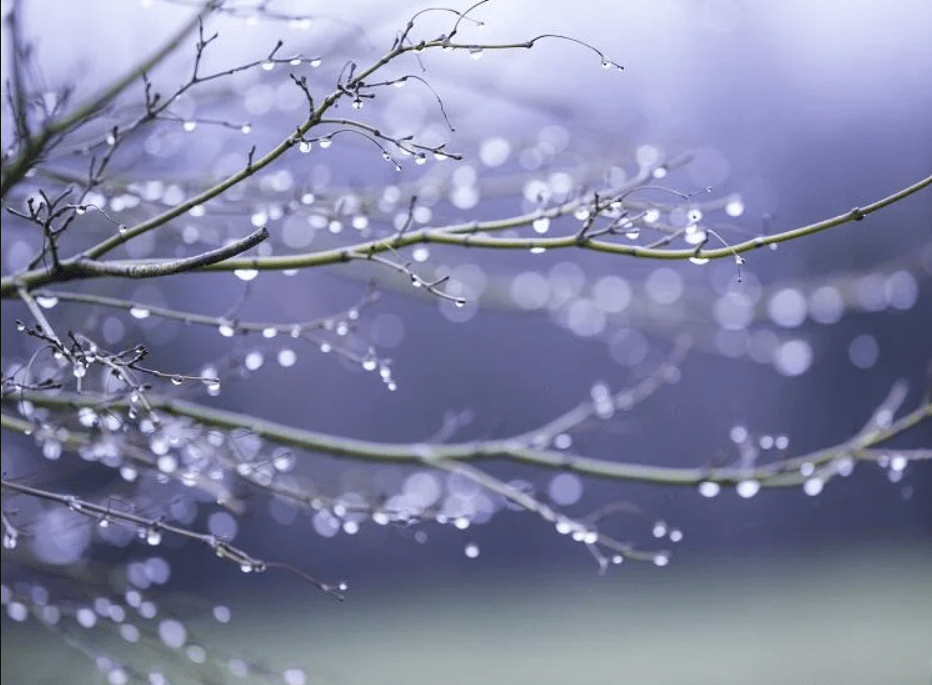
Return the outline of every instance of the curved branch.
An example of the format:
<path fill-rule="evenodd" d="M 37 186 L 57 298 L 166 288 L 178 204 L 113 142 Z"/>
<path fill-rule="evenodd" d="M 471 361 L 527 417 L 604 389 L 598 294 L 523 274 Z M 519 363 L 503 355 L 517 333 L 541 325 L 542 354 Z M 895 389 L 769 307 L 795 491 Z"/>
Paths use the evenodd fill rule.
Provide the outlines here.
<path fill-rule="evenodd" d="M 492 459 L 500 459 L 544 468 L 565 470 L 586 476 L 664 486 L 695 486 L 706 481 L 729 486 L 753 479 L 764 487 L 784 487 L 797 485 L 806 479 L 799 471 L 806 463 L 818 470 L 844 458 L 867 462 L 878 462 L 884 454 L 873 449 L 892 438 L 932 419 L 932 403 L 927 400 L 919 407 L 884 426 L 875 426 L 839 444 L 775 462 L 747 467 L 689 467 L 659 466 L 594 458 L 559 450 L 533 447 L 520 437 L 438 445 L 425 443 L 389 443 L 363 440 L 297 428 L 246 414 L 208 407 L 197 403 L 178 399 L 151 397 L 150 404 L 152 409 L 174 416 L 188 418 L 206 426 L 230 430 L 243 429 L 273 443 L 339 457 L 382 463 L 433 466 L 435 462 L 471 462 Z M 21 391 L 7 399 L 25 400 L 42 407 L 64 409 L 107 406 L 112 410 L 128 410 L 130 406 L 126 400 L 107 402 L 99 397 L 68 393 L 53 396 L 35 391 Z M 35 427 L 27 421 L 3 413 L 2 428 L 26 434 Z M 914 460 L 932 459 L 932 450 L 916 450 L 910 454 Z"/>
<path fill-rule="evenodd" d="M 68 116 L 45 125 L 38 134 L 22 142 L 22 150 L 10 164 L 4 168 L 0 185 L 0 198 L 4 198 L 9 190 L 18 183 L 41 155 L 50 141 L 92 118 L 115 99 L 129 86 L 160 63 L 170 54 L 179 47 L 188 35 L 198 27 L 205 16 L 215 9 L 218 3 L 214 0 L 208 0 L 194 16 L 175 33 L 167 42 L 141 63 L 132 68 L 100 93 L 79 107 Z"/>

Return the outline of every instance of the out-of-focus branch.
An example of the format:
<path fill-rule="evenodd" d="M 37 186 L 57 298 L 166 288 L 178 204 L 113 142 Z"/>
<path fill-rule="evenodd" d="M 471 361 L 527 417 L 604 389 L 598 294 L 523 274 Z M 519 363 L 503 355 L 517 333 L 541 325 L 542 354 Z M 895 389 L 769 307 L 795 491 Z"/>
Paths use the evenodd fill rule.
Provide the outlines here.
<path fill-rule="evenodd" d="M 344 599 L 340 591 L 345 589 L 344 584 L 332 585 L 321 582 L 309 574 L 285 564 L 263 561 L 252 556 L 243 550 L 214 535 L 201 533 L 169 523 L 162 519 L 150 519 L 116 507 L 87 501 L 72 495 L 57 493 L 4 478 L 0 482 L 1 488 L 23 495 L 63 505 L 75 512 L 100 522 L 116 522 L 137 529 L 150 545 L 159 545 L 164 533 L 190 539 L 206 545 L 219 557 L 230 561 L 240 566 L 244 572 L 261 572 L 274 568 L 287 570 L 298 575 L 323 591 L 332 594 L 339 599 Z"/>
<path fill-rule="evenodd" d="M 185 417 L 205 426 L 230 430 L 245 430 L 272 443 L 345 458 L 393 464 L 431 465 L 435 462 L 471 462 L 498 459 L 607 479 L 667 486 L 695 486 L 706 481 L 727 486 L 753 480 L 763 487 L 785 487 L 801 484 L 807 477 L 801 467 L 808 465 L 817 470 L 845 459 L 864 462 L 878 462 L 883 454 L 875 449 L 895 436 L 903 434 L 932 419 L 932 403 L 927 402 L 897 419 L 860 433 L 849 440 L 830 447 L 764 464 L 718 467 L 671 467 L 587 457 L 573 452 L 534 446 L 526 439 L 531 433 L 509 438 L 445 444 L 413 443 L 390 443 L 362 440 L 297 428 L 249 415 L 204 406 L 190 401 L 153 396 L 149 400 L 152 410 L 179 417 Z M 27 401 L 38 407 L 73 410 L 86 407 L 123 411 L 129 410 L 129 403 L 121 398 L 110 403 L 104 398 L 64 392 L 55 395 L 24 389 L 3 397 L 5 403 Z M 2 426 L 6 429 L 26 433 L 28 423 L 3 413 Z M 895 450 L 911 459 L 922 460 L 932 458 L 932 450 Z M 836 473 L 825 472 L 826 480 Z"/>
<path fill-rule="evenodd" d="M 146 59 L 133 67 L 107 87 L 65 117 L 45 124 L 39 132 L 20 142 L 20 152 L 8 165 L 4 165 L 0 182 L 0 198 L 5 198 L 8 191 L 21 180 L 38 158 L 42 156 L 49 142 L 95 116 L 118 97 L 125 89 L 159 64 L 178 47 L 200 24 L 205 16 L 211 12 L 218 4 L 216 0 L 209 0 L 203 3 L 199 11 L 172 36 L 169 40 Z"/>

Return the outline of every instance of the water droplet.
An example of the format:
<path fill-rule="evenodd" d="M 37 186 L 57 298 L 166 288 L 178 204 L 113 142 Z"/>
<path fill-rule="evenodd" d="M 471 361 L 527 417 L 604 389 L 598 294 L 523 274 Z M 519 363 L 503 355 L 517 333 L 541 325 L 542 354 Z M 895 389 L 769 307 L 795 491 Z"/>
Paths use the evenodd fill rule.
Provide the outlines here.
<path fill-rule="evenodd" d="M 274 69 L 275 65 L 274 61 L 268 60 L 266 61 L 265 61 L 261 64 L 261 68 L 265 71 L 270 71 Z"/>
<path fill-rule="evenodd" d="M 539 217 L 532 222 L 532 227 L 535 232 L 542 235 L 547 233 L 549 229 L 550 225 L 550 221 L 549 217 Z"/>
<path fill-rule="evenodd" d="M 244 360 L 244 365 L 247 370 L 251 371 L 255 371 L 262 367 L 264 360 L 263 353 L 257 350 L 253 350 L 247 354 Z"/>
<path fill-rule="evenodd" d="M 818 477 L 813 477 L 806 480 L 803 485 L 803 489 L 806 495 L 815 496 L 822 492 L 824 485 L 824 481 Z"/>
<path fill-rule="evenodd" d="M 736 487 L 737 494 L 743 498 L 750 498 L 757 494 L 761 487 L 759 481 L 751 479 L 747 479 L 739 482 Z"/>
<path fill-rule="evenodd" d="M 392 83 L 397 88 L 401 88 L 405 86 L 406 84 L 407 78 L 406 77 L 398 79 Z"/>
<path fill-rule="evenodd" d="M 708 263 L 710 259 L 702 257 L 695 256 L 688 259 L 692 264 L 699 265 L 703 265 Z"/>
<path fill-rule="evenodd" d="M 610 61 L 606 60 L 603 60 L 601 64 L 602 68 L 608 70 L 606 69 L 610 69 L 612 65 Z"/>
<path fill-rule="evenodd" d="M 329 148 L 332 144 L 332 139 L 326 137 L 320 139 L 318 145 L 323 149 Z"/>
<path fill-rule="evenodd" d="M 655 565 L 659 567 L 663 567 L 669 564 L 669 556 L 665 553 L 659 553 L 654 555 L 652 560 Z"/>
<path fill-rule="evenodd" d="M 17 320 L 16 323 L 16 331 L 21 332 L 25 331 L 26 327 L 23 321 Z"/>
<path fill-rule="evenodd" d="M 458 308 L 462 308 L 466 306 L 467 302 L 464 298 L 457 298 L 454 302 L 455 306 Z"/>
<path fill-rule="evenodd" d="M 719 494 L 721 488 L 719 484 L 711 481 L 704 481 L 698 485 L 699 493 L 704 497 L 711 498 Z"/>
<path fill-rule="evenodd" d="M 353 100 L 352 105 L 353 109 L 358 110 L 362 109 L 363 105 L 363 101 L 362 100 L 357 98 Z"/>
<path fill-rule="evenodd" d="M 235 333 L 235 329 L 229 324 L 224 323 L 218 326 L 218 330 L 219 334 L 223 337 L 232 337 Z"/>
<path fill-rule="evenodd" d="M 478 47 L 474 47 L 469 49 L 469 54 L 472 59 L 477 60 L 481 58 L 483 53 L 483 49 Z"/>
<path fill-rule="evenodd" d="M 146 531 L 145 536 L 146 541 L 148 545 L 155 546 L 159 545 L 162 539 L 162 535 L 160 531 L 154 528 L 151 528 Z"/>
<path fill-rule="evenodd" d="M 251 132 L 252 128 L 250 124 L 245 124 L 241 126 L 240 131 L 244 134 L 248 134 Z"/>
<path fill-rule="evenodd" d="M 132 317 L 138 319 L 145 319 L 149 317 L 151 313 L 149 309 L 143 307 L 135 306 L 130 308 L 129 312 Z"/>
<path fill-rule="evenodd" d="M 258 274 L 258 270 L 254 269 L 239 269 L 234 271 L 234 275 L 241 280 L 247 282 L 251 281 L 256 278 Z"/>
<path fill-rule="evenodd" d="M 426 157 L 427 156 L 422 153 L 418 153 L 415 157 L 415 164 L 420 165 L 424 165 L 427 161 Z"/>
<path fill-rule="evenodd" d="M 474 543 L 470 543 L 466 545 L 464 551 L 465 555 L 469 558 L 475 558 L 479 556 L 480 551 L 478 545 Z"/>
<path fill-rule="evenodd" d="M 56 296 L 48 295 L 40 295 L 35 298 L 37 304 L 41 307 L 45 309 L 50 309 L 57 305 L 59 300 Z"/>
<path fill-rule="evenodd" d="M 304 140 L 299 143 L 299 151 L 305 154 L 309 153 L 312 149 L 312 143 Z M 305 202 L 304 204 L 310 204 Z M 302 200 L 303 202 L 303 197 Z"/>
<path fill-rule="evenodd" d="M 275 327 L 267 327 L 262 330 L 262 337 L 268 339 L 273 338 L 279 333 Z"/>
<path fill-rule="evenodd" d="M 332 351 L 332 345 L 328 342 L 322 342 L 319 349 L 323 353 L 328 353 Z"/>
<path fill-rule="evenodd" d="M 197 122 L 193 120 L 188 120 L 183 123 L 183 130 L 187 132 L 191 132 L 195 130 L 197 126 Z"/>
<path fill-rule="evenodd" d="M 310 59 L 309 63 L 312 68 L 317 68 L 321 65 L 322 61 L 320 58 L 315 58 L 311 60 Z"/>
<path fill-rule="evenodd" d="M 298 66 L 302 64 L 302 60 L 299 58 L 294 58 L 289 61 L 289 65 L 294 66 Z"/>

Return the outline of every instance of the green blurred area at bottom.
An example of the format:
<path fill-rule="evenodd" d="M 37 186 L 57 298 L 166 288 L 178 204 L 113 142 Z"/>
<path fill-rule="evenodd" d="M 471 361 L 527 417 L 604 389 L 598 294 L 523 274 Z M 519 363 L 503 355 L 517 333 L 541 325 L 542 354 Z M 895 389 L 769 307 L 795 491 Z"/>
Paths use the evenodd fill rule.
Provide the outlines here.
<path fill-rule="evenodd" d="M 466 579 L 407 582 L 404 587 L 354 588 L 345 603 L 264 586 L 258 576 L 243 585 L 255 591 L 224 598 L 233 620 L 221 624 L 212 617 L 209 601 L 186 622 L 189 638 L 232 657 L 261 661 L 277 674 L 298 666 L 306 673 L 305 684 L 363 685 L 476 684 L 540 685 L 633 683 L 648 685 L 868 685 L 929 683 L 932 678 L 932 550 L 884 550 L 873 547 L 818 557 L 715 561 L 674 568 L 619 568 L 600 578 L 581 570 L 503 574 L 479 568 Z M 32 618 L 25 623 L 3 622 L 2 685 L 37 683 L 107 683 L 106 677 L 87 656 L 78 653 Z M 196 669 L 169 682 L 275 682 L 236 675 L 224 656 L 207 675 Z M 162 671 L 164 654 L 152 653 L 151 671 Z M 179 665 L 188 658 L 175 649 Z"/>

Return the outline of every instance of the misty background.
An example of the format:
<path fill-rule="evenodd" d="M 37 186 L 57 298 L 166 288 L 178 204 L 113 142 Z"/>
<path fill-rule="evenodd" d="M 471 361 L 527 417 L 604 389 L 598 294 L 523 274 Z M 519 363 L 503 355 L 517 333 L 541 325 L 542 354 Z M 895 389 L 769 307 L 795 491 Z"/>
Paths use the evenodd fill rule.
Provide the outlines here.
<path fill-rule="evenodd" d="M 363 525 L 358 534 L 321 537 L 304 513 L 283 525 L 261 495 L 239 525 L 236 543 L 260 558 L 279 559 L 349 583 L 349 600 L 341 605 L 284 575 L 247 576 L 196 549 L 165 540 L 172 571 L 164 601 L 208 607 L 200 634 L 260 660 L 308 665 L 309 682 L 718 683 L 928 682 L 932 665 L 932 468 L 920 462 L 892 482 L 887 470 L 864 465 L 812 497 L 798 489 L 765 491 L 747 500 L 728 490 L 710 500 L 693 491 L 582 479 L 583 497 L 565 511 L 578 516 L 611 501 L 631 502 L 646 514 L 612 524 L 621 538 L 650 546 L 652 522 L 663 521 L 683 531 L 669 567 L 622 565 L 601 578 L 586 550 L 527 512 L 503 511 L 466 531 L 426 524 L 423 533 Z M 637 150 L 649 145 L 671 156 L 694 152 L 695 165 L 670 179 L 678 190 L 741 194 L 745 213 L 735 222 L 752 234 L 808 224 L 875 201 L 931 173 L 932 5 L 921 0 L 892 2 L 606 1 L 534 2 L 492 2 L 476 11 L 486 26 L 461 29 L 471 41 L 512 41 L 552 31 L 584 40 L 626 67 L 623 72 L 601 70 L 597 56 L 571 43 L 543 41 L 527 52 L 424 54 L 425 73 L 456 128 L 450 146 L 476 158 L 490 137 L 520 142 L 548 125 L 570 133 L 565 148 L 630 168 Z M 459 314 L 367 265 L 366 269 L 321 269 L 294 278 L 263 273 L 252 286 L 242 314 L 282 320 L 309 318 L 346 307 L 363 294 L 369 277 L 385 283 L 382 300 L 364 314 L 370 336 L 384 341 L 399 388 L 391 394 L 374 377 L 307 348 L 288 369 L 270 362 L 246 381 L 225 385 L 217 405 L 332 434 L 384 441 L 421 441 L 441 428 L 446 412 L 468 410 L 474 419 L 456 439 L 499 437 L 531 430 L 574 406 L 598 380 L 621 389 L 668 352 L 678 324 L 647 332 L 644 364 L 618 363 L 609 335 L 579 336 L 544 313 L 491 302 Z M 856 434 L 898 378 L 911 383 L 906 409 L 916 406 L 927 382 L 932 338 L 932 194 L 927 190 L 856 223 L 747 256 L 746 272 L 764 285 L 783 283 L 802 288 L 901 259 L 917 283 L 913 305 L 850 312 L 836 324 L 802 323 L 797 332 L 812 344 L 813 358 L 803 374 L 788 376 L 771 365 L 697 349 L 682 366 L 682 378 L 615 422 L 614 430 L 581 435 L 573 449 L 591 456 L 652 464 L 702 466 L 735 449 L 728 432 L 738 424 L 760 434 L 788 435 L 792 455 L 839 443 Z M 104 83 L 181 23 L 188 10 L 168 3 L 59 3 L 27 2 L 25 11 L 49 82 Z M 259 55 L 280 35 L 309 55 L 323 45 L 366 62 L 379 56 L 415 8 L 414 3 L 353 3 L 320 10 L 349 24 L 323 19 L 304 37 L 277 25 L 221 28 L 217 64 Z M 658 266 L 589 252 L 469 254 L 431 247 L 431 260 L 480 265 L 490 280 L 577 263 L 589 278 L 622 273 L 639 290 Z M 224 340 L 212 332 L 130 321 L 128 336 L 141 336 L 165 365 L 198 365 L 235 345 L 250 350 L 256 340 Z M 231 275 L 189 276 L 142 286 L 133 296 L 219 314 L 235 302 L 244 289 Z M 3 682 L 86 662 L 57 647 L 37 663 L 32 655 L 39 627 L 4 623 Z M 381 183 L 388 175 L 364 146 L 340 155 L 336 145 L 325 162 L 335 183 Z M 399 476 L 382 469 L 314 456 L 308 472 L 329 483 Z M 687 293 L 709 291 L 733 265 L 674 263 Z M 430 96 L 386 105 L 387 119 L 443 124 Z M 162 160 L 174 172 L 224 154 L 208 141 Z M 494 463 L 489 470 L 506 480 L 520 477 L 545 492 L 556 473 Z M 482 220 L 519 212 L 513 197 L 484 200 L 466 215 Z M 3 349 L 16 344 L 10 320 L 24 317 L 15 304 L 3 302 Z M 867 365 L 851 343 L 867 333 L 876 343 L 876 361 Z M 234 609 L 229 626 L 209 621 L 209 607 L 218 601 Z M 929 431 L 919 429 L 899 446 L 929 446 Z M 332 47 L 325 36 L 337 27 L 354 42 Z M 284 11 L 317 12 L 311 3 L 275 3 Z"/>

